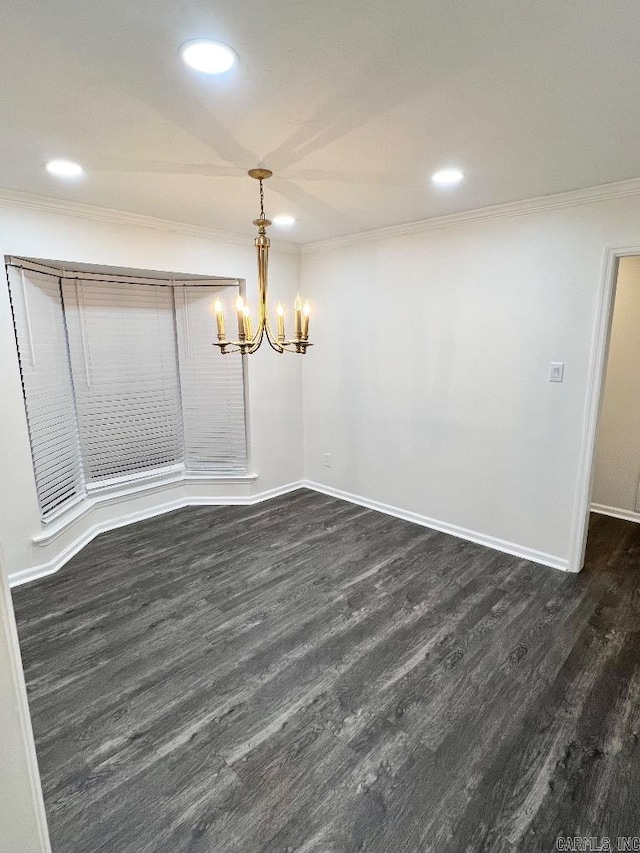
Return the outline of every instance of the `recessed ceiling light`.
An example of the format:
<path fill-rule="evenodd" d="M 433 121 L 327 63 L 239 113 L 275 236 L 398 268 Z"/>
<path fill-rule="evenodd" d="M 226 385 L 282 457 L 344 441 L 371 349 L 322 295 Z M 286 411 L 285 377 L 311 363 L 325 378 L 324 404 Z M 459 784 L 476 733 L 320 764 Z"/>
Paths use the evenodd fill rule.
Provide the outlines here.
<path fill-rule="evenodd" d="M 296 220 L 292 215 L 285 214 L 276 215 L 273 219 L 273 224 L 279 226 L 290 226 L 294 224 Z"/>
<path fill-rule="evenodd" d="M 456 168 L 446 168 L 435 172 L 432 176 L 433 183 L 442 186 L 451 186 L 460 182 L 465 177 L 462 171 Z"/>
<path fill-rule="evenodd" d="M 237 61 L 237 56 L 234 50 L 223 43 L 207 40 L 198 39 L 189 41 L 183 44 L 180 49 L 180 53 L 184 62 L 191 68 L 197 71 L 208 74 L 222 74 L 229 70 Z"/>
<path fill-rule="evenodd" d="M 73 161 L 62 159 L 55 159 L 47 162 L 45 165 L 46 170 L 52 175 L 63 178 L 79 178 L 84 174 L 84 170 L 81 165 Z"/>

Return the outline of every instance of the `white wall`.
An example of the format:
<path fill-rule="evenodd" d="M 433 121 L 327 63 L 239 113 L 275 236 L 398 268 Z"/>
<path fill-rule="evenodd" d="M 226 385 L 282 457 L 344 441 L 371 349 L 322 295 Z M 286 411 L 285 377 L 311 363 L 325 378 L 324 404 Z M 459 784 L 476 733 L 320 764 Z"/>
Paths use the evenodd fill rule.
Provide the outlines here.
<path fill-rule="evenodd" d="M 599 422 L 593 494 L 593 503 L 628 512 L 635 512 L 640 474 L 640 256 L 620 259 L 602 409 Z"/>
<path fill-rule="evenodd" d="M 331 246 L 307 247 L 302 257 L 302 287 L 314 304 L 312 336 L 317 345 L 302 359 L 262 351 L 248 360 L 253 467 L 260 476 L 254 484 L 230 487 L 193 486 L 190 493 L 203 498 L 220 494 L 250 495 L 297 481 L 302 477 L 302 367 L 304 363 L 304 474 L 311 481 L 405 510 L 452 528 L 564 566 L 568 557 L 587 387 L 587 374 L 605 244 L 640 243 L 640 195 L 637 187 L 610 199 L 553 207 L 508 215 L 503 210 L 470 222 L 436 222 L 390 235 L 366 235 Z M 246 278 L 255 293 L 255 259 L 251 238 L 240 244 L 146 226 L 143 221 L 112 221 L 0 202 L 0 253 L 115 266 Z M 0 537 L 5 553 L 4 572 L 12 573 L 53 560 L 93 525 L 184 497 L 184 486 L 148 493 L 115 508 L 101 508 L 44 546 L 32 541 L 41 533 L 7 291 L 0 287 L 0 471 Z M 274 298 L 291 303 L 300 282 L 300 258 L 294 253 L 273 251 L 271 285 Z M 548 367 L 552 359 L 567 362 L 564 384 L 547 383 Z M 332 454 L 331 468 L 324 468 L 324 453 Z"/>
<path fill-rule="evenodd" d="M 143 217 L 122 217 L 122 222 L 84 216 L 50 212 L 34 203 L 34 209 L 0 201 L 0 256 L 13 255 L 81 263 L 247 279 L 248 295 L 255 307 L 257 295 L 255 250 L 251 236 L 239 243 L 193 235 L 187 230 L 145 226 Z M 106 522 L 113 513 L 121 516 L 184 496 L 183 486 L 156 491 L 112 508 L 101 508 L 46 545 L 36 545 L 32 539 L 42 531 L 38 510 L 7 286 L 4 277 L 0 285 L 0 469 L 3 478 L 0 493 L 0 540 L 4 552 L 3 571 L 8 575 L 52 560 L 94 524 Z M 201 497 L 223 494 L 250 495 L 300 480 L 302 472 L 302 422 L 301 359 L 294 356 L 280 356 L 265 348 L 248 360 L 252 470 L 259 474 L 254 484 L 215 489 L 201 485 L 192 488 L 193 493 Z M 270 285 L 273 298 L 292 303 L 299 286 L 299 255 L 278 250 L 275 236 L 270 267 Z"/>
<path fill-rule="evenodd" d="M 470 533 L 501 540 L 503 545 L 565 567 L 569 557 L 587 393 L 587 381 L 606 244 L 640 243 L 640 195 L 635 194 L 567 206 L 540 205 L 540 209 L 511 215 L 503 209 L 471 221 L 436 222 L 421 228 L 409 227 L 406 234 L 376 235 L 306 248 L 302 261 L 303 292 L 315 306 L 313 339 L 317 343 L 304 363 L 305 476 L 323 485 L 403 509 Z M 566 362 L 564 384 L 548 383 L 549 362 Z M 324 466 L 323 454 L 331 453 L 331 469 Z"/>

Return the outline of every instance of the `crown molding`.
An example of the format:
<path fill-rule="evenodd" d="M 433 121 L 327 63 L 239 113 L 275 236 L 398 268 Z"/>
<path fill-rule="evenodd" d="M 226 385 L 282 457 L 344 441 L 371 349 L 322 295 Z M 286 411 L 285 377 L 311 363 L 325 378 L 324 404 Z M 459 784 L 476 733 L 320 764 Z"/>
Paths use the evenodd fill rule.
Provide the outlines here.
<path fill-rule="evenodd" d="M 412 235 L 470 224 L 564 208 L 636 195 L 640 194 L 640 177 L 624 181 L 600 185 L 481 208 L 352 234 L 340 237 L 303 244 L 301 248 L 302 254 L 325 252 L 373 241 L 380 241 L 391 238 Z"/>
<path fill-rule="evenodd" d="M 251 246 L 251 236 L 145 215 L 72 201 L 37 195 L 0 187 L 0 205 L 8 206 L 50 214 L 69 216 L 120 225 L 143 227 L 166 233 L 170 233 L 236 245 Z M 278 241 L 273 250 L 296 254 L 300 254 L 300 247 L 292 243 Z"/>
<path fill-rule="evenodd" d="M 640 178 L 627 180 L 542 196 L 391 226 L 303 244 L 278 241 L 276 250 L 293 254 L 313 254 L 396 237 L 412 235 L 469 224 L 536 213 L 636 195 L 640 194 Z M 11 206 L 45 213 L 70 216 L 120 225 L 144 227 L 158 231 L 243 246 L 249 245 L 250 236 L 141 214 L 0 188 L 0 205 Z"/>

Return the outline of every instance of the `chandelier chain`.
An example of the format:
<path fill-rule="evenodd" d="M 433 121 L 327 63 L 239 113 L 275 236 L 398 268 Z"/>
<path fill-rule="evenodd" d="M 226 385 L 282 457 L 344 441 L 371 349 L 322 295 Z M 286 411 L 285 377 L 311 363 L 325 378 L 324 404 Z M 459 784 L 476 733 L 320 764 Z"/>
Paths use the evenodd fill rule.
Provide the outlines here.
<path fill-rule="evenodd" d="M 260 192 L 260 218 L 263 219 L 265 218 L 264 207 L 264 198 L 263 181 L 261 178 L 259 182 Z"/>

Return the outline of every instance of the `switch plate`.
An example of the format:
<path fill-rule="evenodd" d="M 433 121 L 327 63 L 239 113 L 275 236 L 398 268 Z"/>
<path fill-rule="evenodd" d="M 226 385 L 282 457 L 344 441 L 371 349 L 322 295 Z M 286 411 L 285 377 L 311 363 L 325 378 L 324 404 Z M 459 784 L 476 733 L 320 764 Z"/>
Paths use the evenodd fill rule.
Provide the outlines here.
<path fill-rule="evenodd" d="M 563 382 L 564 376 L 564 372 L 565 362 L 550 362 L 549 379 L 550 382 Z"/>
<path fill-rule="evenodd" d="M 329 453 L 325 453 L 324 456 L 324 467 L 327 468 L 331 468 L 331 456 Z"/>

